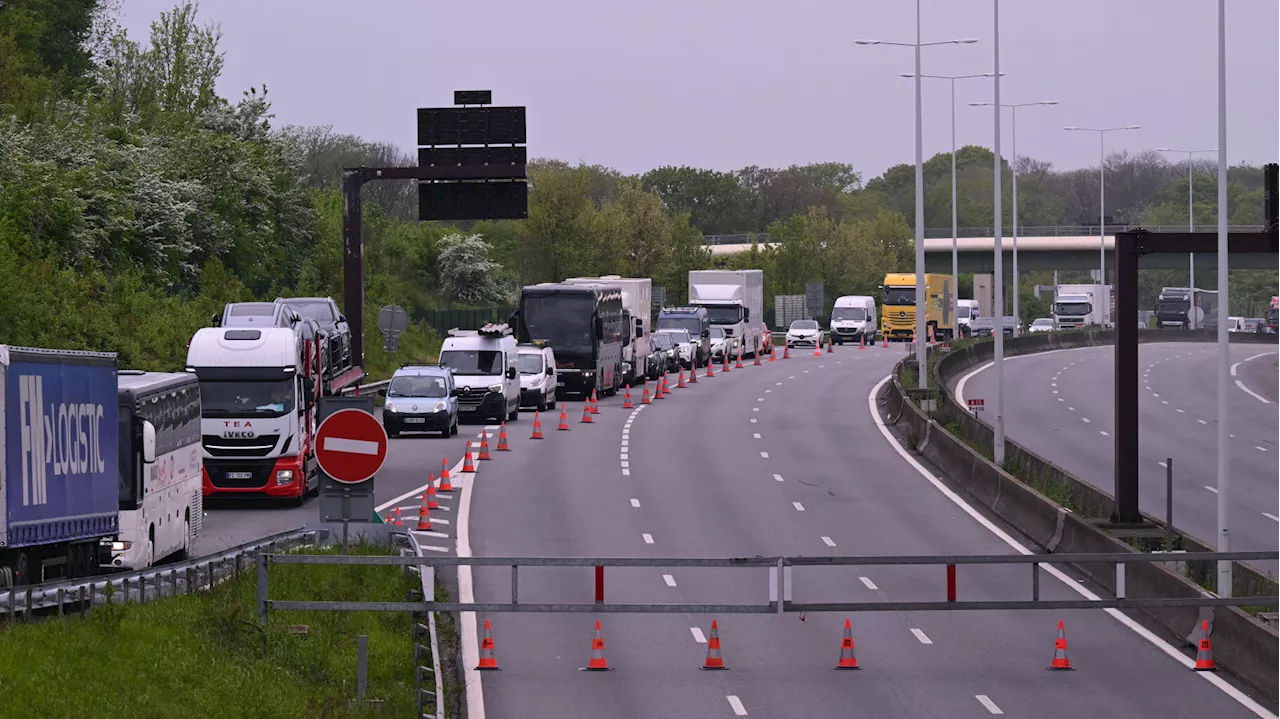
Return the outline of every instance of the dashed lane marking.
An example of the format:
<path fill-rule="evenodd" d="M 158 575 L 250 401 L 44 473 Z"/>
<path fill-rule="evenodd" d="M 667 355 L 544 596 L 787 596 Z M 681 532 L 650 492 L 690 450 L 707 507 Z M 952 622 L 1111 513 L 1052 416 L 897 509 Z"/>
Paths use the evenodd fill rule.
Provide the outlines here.
<path fill-rule="evenodd" d="M 750 421 L 752 423 L 758 423 L 758 420 L 755 418 L 751 418 Z"/>
<path fill-rule="evenodd" d="M 631 498 L 630 501 L 631 506 L 635 508 L 640 508 L 641 506 L 640 500 L 637 498 Z"/>
<path fill-rule="evenodd" d="M 805 511 L 802 503 L 797 501 L 798 502 L 792 502 L 793 506 L 796 510 L 801 512 Z"/>
<path fill-rule="evenodd" d="M 1258 451 L 1266 452 L 1268 451 L 1265 447 L 1257 445 L 1255 445 L 1255 449 L 1260 450 Z"/>
<path fill-rule="evenodd" d="M 986 695 L 975 695 L 975 697 L 987 710 L 990 714 L 997 715 L 1002 715 L 1003 711 Z"/>
<path fill-rule="evenodd" d="M 765 459 L 769 459 L 769 455 L 768 452 L 762 452 L 764 451 L 760 452 L 760 456 Z"/>
<path fill-rule="evenodd" d="M 1081 417 L 1083 418 L 1081 418 L 1084 423 L 1090 423 L 1091 421 L 1090 419 Z"/>
<path fill-rule="evenodd" d="M 1099 430 L 1099 433 L 1103 436 L 1109 436 L 1109 434 L 1107 431 L 1103 430 Z"/>
<path fill-rule="evenodd" d="M 630 476 L 630 473 L 629 468 L 623 468 L 621 469 L 623 476 Z"/>
<path fill-rule="evenodd" d="M 706 640 L 705 636 L 702 631 L 699 627 L 690 627 L 691 634 L 692 634 L 696 642 L 701 644 L 705 644 Z"/>
<path fill-rule="evenodd" d="M 648 533 L 645 533 L 641 535 L 643 539 L 646 544 L 654 544 L 654 541 L 652 535 Z"/>
<path fill-rule="evenodd" d="M 778 482 L 783 482 L 784 478 L 779 474 L 774 473 L 776 474 L 773 474 L 773 478 Z"/>
<path fill-rule="evenodd" d="M 756 439 L 761 439 L 761 434 L 759 433 L 753 433 L 753 437 Z"/>
<path fill-rule="evenodd" d="M 822 536 L 821 539 L 828 547 L 835 548 L 836 544 L 831 538 L 826 536 Z"/>
<path fill-rule="evenodd" d="M 878 589 L 877 585 L 869 578 L 864 576 L 860 576 L 859 578 L 862 583 L 869 589 L 874 591 Z"/>
<path fill-rule="evenodd" d="M 910 631 L 917 639 L 921 644 L 928 645 L 932 644 L 932 640 L 921 630 L 917 628 L 911 628 Z"/>
<path fill-rule="evenodd" d="M 1216 494 L 1220 491 L 1218 489 L 1212 486 L 1205 485 L 1204 488 L 1209 491 L 1215 494 Z"/>
<path fill-rule="evenodd" d="M 1263 512 L 1262 514 L 1266 517 L 1276 522 L 1280 522 L 1280 517 L 1271 513 Z"/>
<path fill-rule="evenodd" d="M 748 714 L 740 699 L 735 695 L 725 695 L 733 711 L 736 716 L 747 716 Z"/>
<path fill-rule="evenodd" d="M 673 576 L 669 574 L 664 574 L 663 579 L 665 583 L 668 587 L 676 587 L 677 585 L 675 580 Z"/>

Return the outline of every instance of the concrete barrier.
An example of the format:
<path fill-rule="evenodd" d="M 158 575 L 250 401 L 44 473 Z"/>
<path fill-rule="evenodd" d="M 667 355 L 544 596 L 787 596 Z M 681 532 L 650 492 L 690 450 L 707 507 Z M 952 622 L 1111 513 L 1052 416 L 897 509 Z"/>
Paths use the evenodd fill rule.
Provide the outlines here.
<path fill-rule="evenodd" d="M 943 471 L 943 481 L 969 495 L 1045 551 L 1065 553 L 1135 552 L 1139 550 L 1096 527 L 1099 518 L 1110 518 L 1113 498 L 1012 442 L 1006 442 L 1006 466 L 1029 480 L 1024 482 L 990 460 L 991 430 L 953 402 L 946 381 L 962 370 L 992 358 L 992 342 L 984 341 L 963 344 L 931 364 L 936 386 L 942 395 L 932 419 L 910 400 L 898 380 L 898 369 L 915 363 L 912 357 L 900 362 L 881 402 L 886 419 L 904 429 L 914 450 Z M 1194 644 L 1201 618 L 1210 618 L 1216 660 L 1226 669 L 1250 684 L 1274 703 L 1279 693 L 1277 668 L 1280 663 L 1280 638 L 1275 629 L 1235 607 L 1212 609 L 1181 608 L 1136 610 L 1187 644 Z M 1205 590 L 1178 570 L 1181 563 L 1170 561 L 1172 567 L 1160 564 L 1130 564 L 1125 572 L 1126 597 L 1205 597 Z M 1042 333 L 1007 340 L 1006 356 L 1070 347 L 1106 344 L 1114 336 L 1104 332 Z M 1276 596 L 1276 582 L 1236 562 L 1235 577 L 1239 596 Z M 1075 567 L 1111 594 L 1116 592 L 1115 566 L 1108 563 L 1082 563 Z M 1205 334 L 1175 331 L 1142 332 L 1141 341 L 1201 341 Z M 1201 542 L 1183 536 L 1186 551 L 1212 551 Z M 1211 567 L 1187 567 L 1189 574 L 1213 576 Z"/>

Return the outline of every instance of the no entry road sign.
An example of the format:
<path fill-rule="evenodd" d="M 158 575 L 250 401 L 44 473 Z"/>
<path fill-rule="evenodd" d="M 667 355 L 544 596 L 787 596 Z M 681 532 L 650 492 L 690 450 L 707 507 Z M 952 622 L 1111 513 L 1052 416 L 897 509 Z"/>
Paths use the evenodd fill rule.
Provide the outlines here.
<path fill-rule="evenodd" d="M 356 484 L 366 481 L 380 469 L 386 458 L 388 440 L 384 429 L 372 414 L 358 409 L 349 408 L 333 413 L 322 422 L 316 433 L 316 456 L 320 469 L 336 481 L 346 484 Z"/>

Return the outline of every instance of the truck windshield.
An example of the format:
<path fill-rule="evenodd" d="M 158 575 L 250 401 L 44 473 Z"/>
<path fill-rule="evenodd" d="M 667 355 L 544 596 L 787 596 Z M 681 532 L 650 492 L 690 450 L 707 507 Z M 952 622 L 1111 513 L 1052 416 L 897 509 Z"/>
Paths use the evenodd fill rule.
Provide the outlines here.
<path fill-rule="evenodd" d="M 696 317 L 682 317 L 660 316 L 658 322 L 658 330 L 684 330 L 688 332 L 690 336 L 695 337 L 700 336 L 701 332 L 701 321 Z"/>
<path fill-rule="evenodd" d="M 291 377 L 277 380 L 200 380 L 202 417 L 280 417 L 293 410 L 295 406 L 295 380 Z"/>
<path fill-rule="evenodd" d="M 742 321 L 742 307 L 735 305 L 728 305 L 726 306 L 707 306 L 708 315 L 709 321 L 713 324 L 735 324 Z"/>
<path fill-rule="evenodd" d="M 1065 316 L 1082 316 L 1091 313 L 1091 304 L 1088 302 L 1080 302 L 1058 302 L 1053 305 L 1053 310 L 1055 314 Z"/>
<path fill-rule="evenodd" d="M 916 290 L 914 286 L 910 287 L 885 287 L 883 291 L 883 304 L 897 306 L 914 306 Z"/>
<path fill-rule="evenodd" d="M 838 308 L 833 309 L 832 321 L 863 321 L 868 317 L 865 308 Z"/>
<path fill-rule="evenodd" d="M 566 354 L 591 355 L 595 344 L 593 323 L 594 301 L 590 294 L 565 293 L 544 295 L 526 295 L 523 300 L 522 319 L 531 341 L 550 341 L 557 355 Z"/>
<path fill-rule="evenodd" d="M 530 375 L 541 374 L 544 370 L 543 356 L 540 354 L 519 354 L 517 360 L 518 370 L 521 374 Z"/>
<path fill-rule="evenodd" d="M 455 375 L 479 376 L 498 375 L 503 372 L 502 353 L 494 350 L 449 350 L 441 353 L 440 358 L 441 365 L 452 369 Z"/>
<path fill-rule="evenodd" d="M 387 397 L 419 397 L 438 398 L 447 396 L 446 383 L 442 377 L 419 375 L 402 375 L 393 378 L 388 386 Z"/>

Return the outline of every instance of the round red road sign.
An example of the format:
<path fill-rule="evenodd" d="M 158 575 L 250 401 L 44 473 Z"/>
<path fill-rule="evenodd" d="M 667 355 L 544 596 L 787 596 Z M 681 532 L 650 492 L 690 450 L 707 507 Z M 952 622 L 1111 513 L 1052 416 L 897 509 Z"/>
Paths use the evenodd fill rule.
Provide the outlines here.
<path fill-rule="evenodd" d="M 346 408 L 328 416 L 316 431 L 316 456 L 320 469 L 336 481 L 348 484 L 356 484 L 368 480 L 380 469 L 386 458 L 388 440 L 384 429 L 372 414 L 355 408 Z"/>

